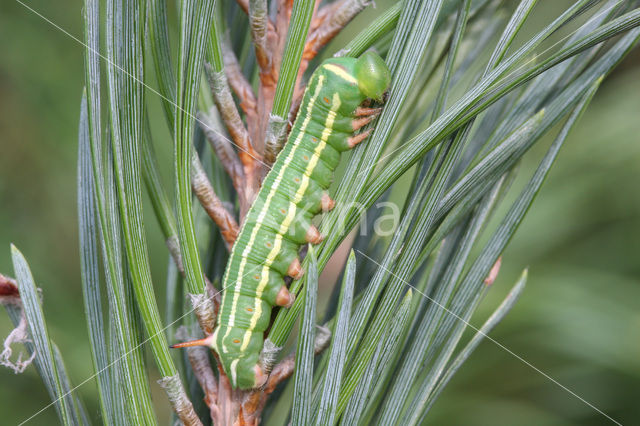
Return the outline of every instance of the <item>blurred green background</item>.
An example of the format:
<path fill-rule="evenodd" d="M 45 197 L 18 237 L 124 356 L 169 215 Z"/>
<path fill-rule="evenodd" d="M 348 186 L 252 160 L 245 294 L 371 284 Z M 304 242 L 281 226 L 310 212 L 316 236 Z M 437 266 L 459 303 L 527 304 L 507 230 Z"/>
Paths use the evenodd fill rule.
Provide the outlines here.
<path fill-rule="evenodd" d="M 640 254 L 640 53 L 637 48 L 604 83 L 590 108 L 565 145 L 533 208 L 503 257 L 503 268 L 493 290 L 472 322 L 479 326 L 526 266 L 530 267 L 529 283 L 519 303 L 490 336 L 505 347 L 623 424 L 640 423 Z M 0 1 L 0 273 L 13 276 L 8 245 L 13 242 L 25 253 L 43 293 L 50 334 L 61 348 L 75 385 L 92 375 L 80 286 L 76 224 L 75 184 L 77 117 L 83 82 L 82 46 L 15 1 Z M 496 344 L 486 341 L 459 372 L 433 409 L 429 424 L 511 425 L 607 424 L 607 418 Z M 32 366 L 20 376 L 0 367 L 0 411 L 3 424 L 17 424 L 51 402 Z M 82 38 L 81 1 L 31 1 L 27 4 L 75 36 Z M 149 209 L 147 213 L 152 265 L 157 288 L 162 289 L 166 252 Z M 522 178 L 529 176 L 548 144 L 547 139 L 536 146 L 522 164 Z M 87 404 L 90 415 L 98 416 L 92 379 L 78 389 Z M 542 19 L 567 2 L 539 2 L 536 18 Z M 52 407 L 31 421 L 32 425 L 58 422 Z M 4 311 L 0 315 L 0 336 L 5 337 L 12 328 Z M 356 28 L 367 20 L 361 19 L 353 24 Z"/>

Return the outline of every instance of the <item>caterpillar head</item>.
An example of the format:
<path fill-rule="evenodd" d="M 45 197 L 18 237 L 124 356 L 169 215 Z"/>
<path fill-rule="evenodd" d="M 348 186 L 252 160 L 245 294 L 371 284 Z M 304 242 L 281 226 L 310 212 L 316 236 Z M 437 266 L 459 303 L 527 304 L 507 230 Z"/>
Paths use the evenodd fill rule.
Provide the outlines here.
<path fill-rule="evenodd" d="M 390 84 L 391 76 L 389 69 L 381 57 L 372 51 L 368 51 L 362 55 L 358 59 L 355 65 L 355 75 L 358 82 L 358 86 L 361 92 L 366 96 L 377 101 L 383 101 L 383 98 Z"/>

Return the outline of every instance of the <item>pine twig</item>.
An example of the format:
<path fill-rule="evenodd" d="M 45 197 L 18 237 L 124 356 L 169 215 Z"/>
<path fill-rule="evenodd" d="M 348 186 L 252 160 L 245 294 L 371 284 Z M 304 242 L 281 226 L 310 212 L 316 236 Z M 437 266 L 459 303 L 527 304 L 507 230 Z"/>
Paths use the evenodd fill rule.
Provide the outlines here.
<path fill-rule="evenodd" d="M 177 374 L 164 377 L 158 381 L 159 386 L 165 391 L 178 418 L 183 425 L 190 426 L 202 426 L 202 422 L 196 414 L 191 402 L 188 398 L 180 380 L 180 376 Z"/>
<path fill-rule="evenodd" d="M 191 163 L 191 182 L 193 190 L 204 209 L 211 218 L 219 227 L 227 248 L 230 250 L 234 243 L 239 231 L 238 223 L 233 216 L 225 207 L 222 202 L 216 194 L 203 168 L 198 157 L 194 153 Z"/>
<path fill-rule="evenodd" d="M 203 332 L 207 335 L 213 333 L 215 326 L 221 299 L 219 293 L 215 289 L 209 279 L 204 275 L 206 294 L 189 294 L 196 318 Z"/>
<path fill-rule="evenodd" d="M 283 29 L 288 28 L 288 23 L 290 19 L 292 11 L 293 5 L 293 0 L 279 0 L 278 2 L 276 18 L 275 21 L 276 25 L 276 29 Z M 286 31 L 279 31 L 279 33 L 286 33 Z"/>
<path fill-rule="evenodd" d="M 225 70 L 230 87 L 239 99 L 239 105 L 245 114 L 248 123 L 255 121 L 257 114 L 257 100 L 250 83 L 243 73 L 239 65 L 238 60 L 233 50 L 229 44 L 229 41 L 225 39 L 222 45 L 223 58 Z"/>
<path fill-rule="evenodd" d="M 268 43 L 267 39 L 268 33 L 268 26 L 269 20 L 267 12 L 267 0 L 249 0 L 249 7 L 248 12 L 251 34 L 253 41 L 256 58 L 261 71 L 268 70 L 272 59 L 273 52 L 268 49 Z"/>
<path fill-rule="evenodd" d="M 240 217 L 244 217 L 245 214 L 257 193 L 259 185 L 257 175 L 261 161 L 260 155 L 254 149 L 248 132 L 239 114 L 232 96 L 226 76 L 223 71 L 219 72 L 215 71 L 210 64 L 205 64 L 205 68 L 210 85 L 212 89 L 212 94 L 217 107 L 231 137 L 238 146 L 239 150 L 238 155 L 243 165 L 245 178 L 244 187 L 245 188 L 244 195 L 240 201 Z"/>
<path fill-rule="evenodd" d="M 340 0 L 333 3 L 328 4 L 318 11 L 311 23 L 310 34 L 308 38 L 303 55 L 303 62 L 306 58 L 305 70 L 308 65 L 308 61 L 314 58 L 322 48 L 330 41 L 354 18 L 366 7 L 373 2 L 370 0 Z"/>
<path fill-rule="evenodd" d="M 198 122 L 212 148 L 226 172 L 230 176 L 233 185 L 240 197 L 244 197 L 244 185 L 245 179 L 243 167 L 235 151 L 228 140 L 215 130 L 210 113 L 198 112 L 197 115 Z"/>

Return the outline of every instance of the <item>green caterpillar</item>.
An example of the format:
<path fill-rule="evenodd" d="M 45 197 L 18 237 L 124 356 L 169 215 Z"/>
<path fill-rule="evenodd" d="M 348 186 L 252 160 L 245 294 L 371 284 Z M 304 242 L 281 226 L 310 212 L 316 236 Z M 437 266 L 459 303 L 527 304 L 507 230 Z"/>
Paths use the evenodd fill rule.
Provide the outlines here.
<path fill-rule="evenodd" d="M 212 335 L 198 341 L 179 344 L 173 347 L 200 345 L 209 346 L 216 351 L 225 372 L 234 388 L 246 389 L 260 387 L 266 382 L 267 375 L 258 362 L 263 345 L 263 334 L 269 325 L 272 306 L 290 306 L 294 299 L 287 289 L 284 280 L 286 275 L 298 280 L 303 273 L 298 254 L 299 246 L 306 243 L 319 243 L 323 238 L 311 222 L 312 217 L 323 211 L 328 211 L 335 205 L 327 193 L 333 173 L 339 162 L 341 152 L 351 149 L 368 136 L 369 132 L 354 133 L 379 114 L 379 109 L 362 107 L 366 100 L 382 101 L 390 82 L 390 73 L 384 61 L 376 53 L 368 52 L 357 58 L 337 58 L 326 60 L 313 73 L 303 98 L 302 105 L 287 142 L 264 181 L 255 201 L 251 207 L 231 252 L 223 281 L 224 291 L 219 311 L 217 325 Z"/>

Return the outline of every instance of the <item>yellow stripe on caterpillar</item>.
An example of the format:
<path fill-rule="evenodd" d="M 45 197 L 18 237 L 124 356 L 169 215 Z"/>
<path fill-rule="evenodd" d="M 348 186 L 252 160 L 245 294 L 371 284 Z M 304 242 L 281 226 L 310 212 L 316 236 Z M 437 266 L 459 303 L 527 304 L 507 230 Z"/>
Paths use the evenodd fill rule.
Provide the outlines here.
<path fill-rule="evenodd" d="M 304 195 L 309 183 L 309 179 L 319 160 L 322 152 L 325 148 L 330 137 L 333 131 L 333 127 L 337 113 L 336 113 L 340 106 L 341 102 L 339 94 L 335 93 L 333 96 L 331 108 L 328 112 L 321 138 L 311 158 L 303 175 L 300 187 L 296 193 L 294 199 L 294 203 L 299 203 Z"/>
<path fill-rule="evenodd" d="M 255 329 L 257 323 L 262 313 L 261 298 L 269 281 L 270 266 L 272 265 L 277 255 L 280 251 L 283 237 L 283 235 L 289 228 L 295 218 L 296 206 L 294 203 L 290 203 L 287 215 L 282 223 L 278 233 L 276 235 L 273 247 L 263 265 L 261 273 L 261 279 L 256 290 L 256 295 L 253 312 L 251 318 L 248 330 L 244 333 L 241 348 L 241 350 L 245 350 L 249 344 L 251 332 Z"/>
<path fill-rule="evenodd" d="M 333 73 L 349 83 L 356 84 L 358 83 L 354 76 L 350 75 L 348 72 L 341 67 L 337 65 L 333 64 L 327 64 L 323 66 L 323 68 Z"/>

